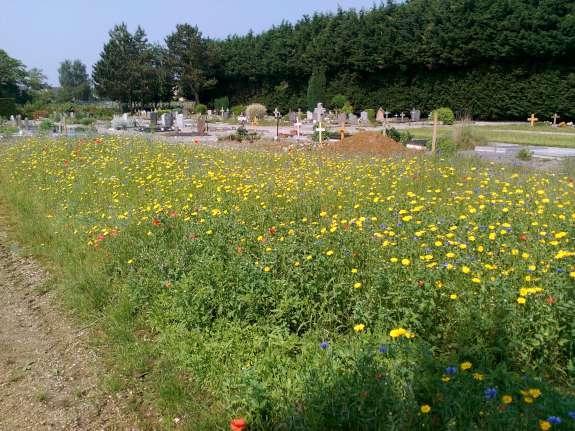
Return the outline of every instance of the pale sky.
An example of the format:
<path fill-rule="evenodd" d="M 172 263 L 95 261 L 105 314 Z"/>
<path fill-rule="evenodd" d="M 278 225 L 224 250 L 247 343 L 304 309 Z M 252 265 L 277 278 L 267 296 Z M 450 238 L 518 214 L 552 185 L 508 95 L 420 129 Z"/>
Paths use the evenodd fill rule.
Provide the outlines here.
<path fill-rule="evenodd" d="M 258 33 L 284 20 L 294 22 L 306 14 L 311 15 L 315 11 L 336 11 L 339 5 L 342 9 L 355 8 L 370 8 L 375 4 L 379 4 L 379 0 L 292 0 L 288 1 L 268 0 L 213 0 L 209 1 L 183 0 L 154 1 L 144 0 L 0 0 L 0 49 L 4 49 L 11 56 L 20 60 L 29 68 L 36 67 L 42 69 L 52 85 L 57 85 L 59 64 L 65 59 L 79 59 L 87 65 L 90 74 L 92 64 L 96 62 L 111 29 L 115 24 L 126 22 L 131 32 L 140 24 L 152 42 L 163 42 L 165 36 L 172 32 L 178 23 L 197 25 L 204 34 L 213 38 L 223 38 L 230 34 L 243 34 L 251 30 Z"/>

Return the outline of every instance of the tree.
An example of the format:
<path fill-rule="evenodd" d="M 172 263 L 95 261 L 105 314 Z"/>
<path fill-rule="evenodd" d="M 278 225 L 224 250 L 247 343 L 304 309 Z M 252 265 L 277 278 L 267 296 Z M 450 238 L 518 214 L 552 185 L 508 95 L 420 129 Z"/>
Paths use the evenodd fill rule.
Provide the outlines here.
<path fill-rule="evenodd" d="M 95 89 L 98 95 L 126 104 L 133 108 L 138 103 L 142 103 L 144 90 L 141 78 L 146 58 L 148 44 L 144 30 L 139 27 L 133 35 L 129 32 L 125 23 L 113 27 L 109 34 L 109 41 L 105 44 L 99 60 L 95 65 L 92 73 Z"/>
<path fill-rule="evenodd" d="M 307 98 L 307 104 L 309 109 L 312 111 L 316 104 L 321 102 L 325 103 L 326 78 L 325 74 L 325 70 L 321 68 L 314 70 L 314 71 L 310 78 L 308 83 Z"/>
<path fill-rule="evenodd" d="M 27 73 L 24 65 L 20 61 L 9 56 L 5 51 L 0 49 L 0 99 L 8 99 L 15 101 L 23 97 L 26 84 Z"/>
<path fill-rule="evenodd" d="M 61 63 L 58 71 L 59 73 L 59 81 L 61 88 L 63 99 L 68 100 L 89 100 L 91 91 L 89 78 L 86 70 L 86 66 L 79 60 L 66 60 Z"/>
<path fill-rule="evenodd" d="M 189 98 L 193 98 L 199 104 L 201 92 L 215 86 L 217 81 L 213 76 L 213 69 L 214 55 L 207 40 L 203 38 L 199 29 L 188 24 L 181 24 L 176 26 L 176 31 L 166 38 L 166 43 L 168 50 L 168 56 L 170 69 L 180 95 Z"/>

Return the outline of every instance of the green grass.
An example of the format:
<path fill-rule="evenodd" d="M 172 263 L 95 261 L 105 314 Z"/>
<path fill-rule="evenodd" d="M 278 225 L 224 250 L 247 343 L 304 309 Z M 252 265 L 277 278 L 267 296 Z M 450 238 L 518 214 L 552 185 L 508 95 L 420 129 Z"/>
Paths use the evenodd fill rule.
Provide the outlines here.
<path fill-rule="evenodd" d="M 575 409 L 572 387 L 575 382 L 574 348 L 575 273 L 572 225 L 575 220 L 575 195 L 572 178 L 545 172 L 530 172 L 468 160 L 343 158 L 311 153 L 278 154 L 210 150 L 186 146 L 164 145 L 114 137 L 72 141 L 30 140 L 0 150 L 0 197 L 10 211 L 22 241 L 52 266 L 60 294 L 90 322 L 97 321 L 109 348 L 110 376 L 102 383 L 111 389 L 137 388 L 140 404 L 160 413 L 164 420 L 147 427 L 171 429 L 174 417 L 182 418 L 178 429 L 225 430 L 232 418 L 245 417 L 251 430 L 286 429 L 301 430 L 532 429 L 551 414 L 562 417 L 566 428 L 573 425 L 567 414 Z M 493 400 L 484 395 L 488 388 L 498 389 Z M 526 394 L 528 389 L 541 390 L 540 398 Z M 410 337 L 393 337 L 402 327 Z M 503 404 L 504 395 L 512 396 L 512 404 Z"/>
<path fill-rule="evenodd" d="M 562 128 L 560 129 L 542 126 L 533 129 L 528 126 L 470 126 L 476 134 L 489 142 L 500 142 L 539 146 L 551 146 L 567 148 L 575 148 L 575 129 L 569 128 Z M 432 135 L 432 128 L 414 128 L 408 130 L 414 137 L 419 138 L 431 139 Z M 451 136 L 453 132 L 453 126 L 440 126 L 438 136 Z"/>

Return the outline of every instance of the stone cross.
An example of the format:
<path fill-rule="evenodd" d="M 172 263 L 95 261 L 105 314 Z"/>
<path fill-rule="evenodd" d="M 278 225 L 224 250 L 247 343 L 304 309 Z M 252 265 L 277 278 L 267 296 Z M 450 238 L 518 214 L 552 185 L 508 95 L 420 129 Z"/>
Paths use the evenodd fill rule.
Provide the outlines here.
<path fill-rule="evenodd" d="M 220 110 L 221 116 L 223 119 L 225 111 L 223 107 L 223 105 Z"/>
<path fill-rule="evenodd" d="M 317 126 L 316 130 L 319 134 L 319 144 L 322 144 L 322 133 L 326 131 L 326 130 L 322 125 L 321 118 L 318 123 L 318 128 Z"/>
<path fill-rule="evenodd" d="M 302 123 L 301 123 L 299 118 L 297 118 L 297 120 L 294 124 L 295 128 L 296 126 L 297 133 L 297 137 L 300 138 L 301 136 L 301 129 Z"/>
<path fill-rule="evenodd" d="M 556 113 L 555 113 L 552 118 L 553 118 L 553 124 L 554 126 L 557 125 L 557 120 L 561 117 Z"/>
<path fill-rule="evenodd" d="M 401 122 L 403 123 L 405 116 L 404 112 L 401 112 L 400 116 L 401 118 Z"/>
<path fill-rule="evenodd" d="M 538 118 L 535 117 L 535 114 L 531 114 L 531 117 L 526 120 L 531 123 L 531 127 L 534 127 L 536 122 L 538 121 Z"/>

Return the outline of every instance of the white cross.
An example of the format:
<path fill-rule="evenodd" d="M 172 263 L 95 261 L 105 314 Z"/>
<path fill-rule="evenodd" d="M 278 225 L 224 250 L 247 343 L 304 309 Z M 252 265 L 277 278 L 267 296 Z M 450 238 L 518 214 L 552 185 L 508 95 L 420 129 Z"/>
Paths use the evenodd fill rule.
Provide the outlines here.
<path fill-rule="evenodd" d="M 297 133 L 298 138 L 300 138 L 301 134 L 301 130 L 302 122 L 301 124 L 299 117 L 294 125 L 296 127 Z"/>
<path fill-rule="evenodd" d="M 224 111 L 223 105 L 220 111 L 222 118 L 224 115 L 225 109 Z"/>
<path fill-rule="evenodd" d="M 316 130 L 319 134 L 319 142 L 321 145 L 322 141 L 322 132 L 326 131 L 326 129 L 322 127 L 321 119 L 318 123 L 318 128 L 317 126 Z"/>
<path fill-rule="evenodd" d="M 560 117 L 557 113 L 555 113 L 552 118 L 553 118 L 553 121 L 554 119 L 553 125 L 556 125 L 557 123 L 557 119 L 561 118 Z"/>

